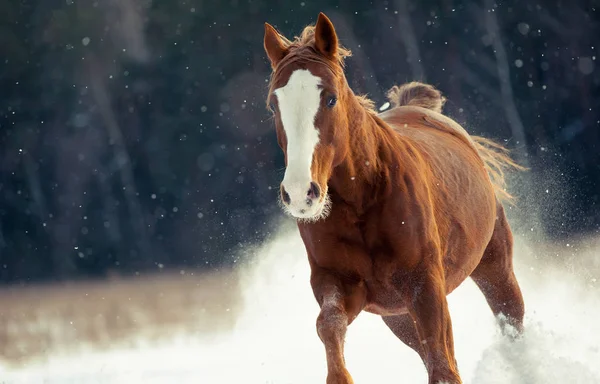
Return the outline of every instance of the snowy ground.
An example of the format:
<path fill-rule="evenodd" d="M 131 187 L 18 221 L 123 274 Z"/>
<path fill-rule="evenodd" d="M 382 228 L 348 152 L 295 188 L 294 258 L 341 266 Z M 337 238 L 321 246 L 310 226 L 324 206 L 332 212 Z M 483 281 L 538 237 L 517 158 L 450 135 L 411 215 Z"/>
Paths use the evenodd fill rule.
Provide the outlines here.
<path fill-rule="evenodd" d="M 96 350 L 91 345 L 86 352 L 53 354 L 51 350 L 43 361 L 26 361 L 16 368 L 12 365 L 0 365 L 0 383 L 194 383 L 221 384 L 240 383 L 261 384 L 324 383 L 325 373 L 324 350 L 315 332 L 315 320 L 318 310 L 308 284 L 308 270 L 303 246 L 295 230 L 258 249 L 258 262 L 245 271 L 240 282 L 246 303 L 237 315 L 237 323 L 227 332 L 214 335 L 182 330 L 159 342 L 138 343 L 135 347 L 118 347 Z M 527 308 L 525 337 L 514 345 L 504 341 L 498 333 L 492 315 L 481 294 L 470 280 L 449 296 L 450 308 L 453 319 L 458 364 L 465 383 L 492 384 L 600 383 L 600 282 L 599 246 L 582 251 L 566 246 L 551 247 L 529 246 L 518 237 L 516 253 L 517 276 L 522 286 Z M 426 383 L 425 368 L 415 353 L 396 339 L 377 316 L 364 313 L 350 327 L 347 339 L 347 363 L 356 383 Z M 576 254 L 578 261 L 554 265 L 540 260 L 556 254 L 564 259 Z M 219 316 L 212 313 L 213 321 Z"/>

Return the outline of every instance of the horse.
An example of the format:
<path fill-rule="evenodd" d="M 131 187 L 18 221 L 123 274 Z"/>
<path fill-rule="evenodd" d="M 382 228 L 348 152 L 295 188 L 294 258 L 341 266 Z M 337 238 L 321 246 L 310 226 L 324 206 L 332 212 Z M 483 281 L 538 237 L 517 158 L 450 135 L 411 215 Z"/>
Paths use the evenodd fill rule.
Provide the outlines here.
<path fill-rule="evenodd" d="M 321 12 L 315 25 L 309 25 L 291 41 L 266 22 L 263 45 L 272 68 L 266 106 L 272 113 L 278 143 L 284 155 L 285 171 L 278 195 L 282 208 L 295 219 L 306 250 L 310 269 L 310 285 L 320 308 L 316 321 L 316 331 L 325 348 L 327 365 L 327 384 L 348 384 L 354 382 L 345 364 L 344 344 L 347 328 L 362 311 L 380 315 L 393 334 L 419 354 L 427 370 L 429 383 L 462 383 L 455 357 L 452 327 L 446 296 L 470 276 L 482 292 L 498 322 L 518 336 L 523 330 L 524 300 L 513 270 L 513 237 L 502 203 L 513 198 L 505 189 L 504 170 L 524 169 L 510 157 L 505 147 L 489 139 L 468 134 L 464 128 L 441 112 L 446 98 L 432 85 L 416 82 L 393 87 L 386 93 L 392 107 L 381 113 L 377 112 L 372 101 L 353 92 L 344 73 L 345 58 L 352 52 L 340 45 L 333 23 Z"/>

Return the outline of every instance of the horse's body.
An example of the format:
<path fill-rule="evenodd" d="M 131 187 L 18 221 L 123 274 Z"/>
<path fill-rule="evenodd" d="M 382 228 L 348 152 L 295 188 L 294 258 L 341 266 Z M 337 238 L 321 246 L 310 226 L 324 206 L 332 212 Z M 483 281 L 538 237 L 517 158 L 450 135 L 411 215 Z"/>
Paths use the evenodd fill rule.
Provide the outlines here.
<path fill-rule="evenodd" d="M 388 95 L 395 107 L 377 115 L 364 99 L 354 95 L 334 65 L 340 51 L 332 24 L 321 14 L 316 28 L 293 43 L 285 40 L 267 24 L 265 46 L 274 69 L 271 95 L 277 96 L 276 119 L 279 141 L 286 156 L 286 174 L 281 189 L 283 205 L 296 217 L 311 268 L 311 286 L 321 309 L 317 322 L 317 331 L 326 348 L 328 367 L 328 383 L 351 383 L 352 379 L 345 367 L 343 349 L 346 328 L 362 310 L 378 314 L 398 337 L 420 354 L 428 370 L 430 383 L 460 383 L 454 352 L 451 322 L 445 297 L 470 276 L 482 290 L 495 315 L 503 313 L 512 325 L 521 330 L 523 315 L 523 300 L 512 269 L 512 235 L 498 197 L 501 178 L 493 167 L 514 164 L 504 154 L 488 149 L 489 141 L 470 136 L 454 121 L 440 113 L 444 99 L 433 87 L 418 83 L 393 88 Z M 316 85 L 314 108 L 300 98 L 289 104 L 295 91 L 302 93 L 304 99 L 311 99 L 311 83 Z M 311 151 L 308 172 L 301 169 L 304 151 Z M 317 131 L 317 140 L 305 132 L 312 129 Z M 306 140 L 316 140 L 309 147 Z"/>

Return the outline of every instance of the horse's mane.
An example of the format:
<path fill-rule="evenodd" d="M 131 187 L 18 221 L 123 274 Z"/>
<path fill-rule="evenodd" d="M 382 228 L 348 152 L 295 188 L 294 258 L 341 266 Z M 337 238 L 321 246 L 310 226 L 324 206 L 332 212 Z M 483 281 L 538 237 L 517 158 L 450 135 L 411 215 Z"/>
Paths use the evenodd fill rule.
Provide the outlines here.
<path fill-rule="evenodd" d="M 302 61 L 308 61 L 317 62 L 325 65 L 334 75 L 344 77 L 345 58 L 352 56 L 352 51 L 338 43 L 337 53 L 334 61 L 322 56 L 317 50 L 315 44 L 315 25 L 307 25 L 299 36 L 295 36 L 293 40 L 288 39 L 281 34 L 280 37 L 289 51 L 287 55 L 279 62 L 277 66 L 272 72 L 269 84 L 269 91 L 267 101 L 267 107 L 270 105 L 274 84 L 283 67 L 293 62 Z M 364 95 L 355 95 L 361 106 L 371 113 L 376 113 L 374 102 Z"/>

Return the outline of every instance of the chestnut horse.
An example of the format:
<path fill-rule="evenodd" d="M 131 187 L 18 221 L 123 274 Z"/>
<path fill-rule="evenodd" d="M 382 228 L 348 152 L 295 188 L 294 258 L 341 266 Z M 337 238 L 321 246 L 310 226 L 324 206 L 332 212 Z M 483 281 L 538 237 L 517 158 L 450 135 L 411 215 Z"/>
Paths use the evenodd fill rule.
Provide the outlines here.
<path fill-rule="evenodd" d="M 346 329 L 362 310 L 379 315 L 395 335 L 419 354 L 426 367 L 430 383 L 461 383 L 454 352 L 452 327 L 446 297 L 470 275 L 481 290 L 495 315 L 519 331 L 523 328 L 524 303 L 512 266 L 513 237 L 499 198 L 511 196 L 503 189 L 503 169 L 519 166 L 510 159 L 503 147 L 489 140 L 470 135 L 453 120 L 441 114 L 444 98 L 433 86 L 415 82 L 392 88 L 387 95 L 394 107 L 379 115 L 370 101 L 353 93 L 344 74 L 344 58 L 351 53 L 339 45 L 333 23 L 321 12 L 315 26 L 307 26 L 300 36 L 291 41 L 282 36 L 269 23 L 265 24 L 264 46 L 273 70 L 268 98 L 274 117 L 278 142 L 284 153 L 286 170 L 279 190 L 282 207 L 296 219 L 307 253 L 311 269 L 310 282 L 320 310 L 316 323 L 317 332 L 325 347 L 328 371 L 327 384 L 354 382 L 346 368 L 343 351 Z"/>

